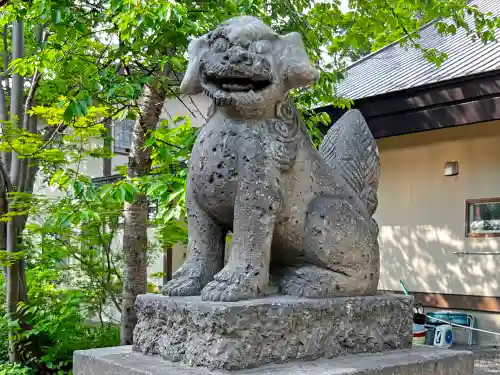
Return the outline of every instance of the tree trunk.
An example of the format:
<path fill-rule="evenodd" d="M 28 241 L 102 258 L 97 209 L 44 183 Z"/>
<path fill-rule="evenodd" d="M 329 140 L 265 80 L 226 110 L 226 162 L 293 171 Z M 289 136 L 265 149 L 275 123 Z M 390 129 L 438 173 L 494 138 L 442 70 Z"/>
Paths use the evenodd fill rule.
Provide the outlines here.
<path fill-rule="evenodd" d="M 9 82 L 8 77 L 0 78 L 1 87 L 0 88 L 0 121 L 8 121 L 9 118 L 6 97 L 10 95 Z M 2 73 L 5 74 L 8 70 L 9 62 L 8 39 L 7 41 L 8 33 L 8 25 L 5 25 L 3 31 L 2 36 L 3 50 L 3 69 Z M 11 153 L 7 151 L 2 153 L 2 160 L 8 173 L 10 171 Z M 1 127 L 4 128 L 4 125 Z"/>
<path fill-rule="evenodd" d="M 8 86 L 8 78 L 0 75 L 0 121 L 4 122 L 8 120 L 8 108 L 6 98 L 8 94 L 7 90 Z M 5 74 L 8 70 L 9 60 L 9 56 L 7 38 L 8 27 L 6 24 L 3 31 L 3 60 L 2 73 Z"/>
<path fill-rule="evenodd" d="M 0 170 L 0 197 L 0 217 L 8 212 L 7 197 L 7 186 L 8 172 L 10 168 L 10 152 L 6 151 L 7 152 L 2 152 Z M 1 128 L 5 129 L 5 124 L 9 119 L 8 107 L 6 98 L 8 95 L 9 81 L 7 77 L 0 76 L 0 116 Z M 3 63 L 2 74 L 6 74 L 8 70 L 9 60 L 9 56 L 7 38 L 8 26 L 5 24 L 3 31 Z M 0 250 L 6 250 L 6 244 L 7 222 L 0 222 Z M 7 278 L 7 268 L 3 267 L 3 274 L 6 281 Z"/>
<path fill-rule="evenodd" d="M 11 115 L 11 127 L 21 127 L 23 120 L 24 82 L 24 77 L 18 74 L 13 74 L 11 81 L 11 101 L 10 105 Z M 12 61 L 24 57 L 24 23 L 21 19 L 13 22 L 12 31 Z M 17 186 L 17 182 L 15 177 L 19 177 L 22 167 L 22 163 L 19 162 L 19 156 L 13 150 L 12 154 L 12 158 L 10 174 L 12 183 Z"/>
<path fill-rule="evenodd" d="M 7 313 L 11 319 L 19 321 L 20 330 L 27 330 L 31 329 L 23 320 L 22 316 L 16 312 L 20 302 L 27 303 L 27 291 L 25 261 L 24 256 L 18 254 L 20 244 L 22 240 L 22 235 L 27 219 L 27 215 L 23 215 L 13 216 L 11 220 L 7 222 L 5 234 L 6 250 L 13 259 L 7 268 L 7 290 L 6 303 Z M 10 114 L 12 126 L 33 133 L 37 133 L 37 118 L 29 116 L 29 112 L 35 104 L 34 99 L 41 77 L 41 72 L 35 70 L 31 83 L 29 92 L 24 102 L 24 78 L 16 74 L 12 75 L 11 98 L 11 105 Z M 36 159 L 22 158 L 12 150 L 10 176 L 3 170 L 5 185 L 4 191 L 11 191 L 21 193 L 32 193 L 38 168 L 38 163 Z M 16 333 L 15 327 L 9 330 L 9 362 L 21 362 L 21 349 L 39 356 L 39 347 L 33 342 L 25 343 L 15 339 Z M 13 21 L 12 34 L 12 59 L 24 57 L 24 24 L 22 20 Z M 12 213 L 16 211 L 13 204 L 17 198 L 13 196 L 7 200 L 7 211 Z M 43 29 L 40 25 L 37 29 L 37 43 L 42 42 Z M 54 129 L 48 132 L 47 139 L 50 139 L 51 134 L 58 129 Z"/>
<path fill-rule="evenodd" d="M 110 118 L 106 118 L 104 122 L 104 125 L 106 129 L 106 134 L 104 140 L 104 149 L 105 149 L 111 153 L 112 151 L 112 136 L 113 138 L 112 129 L 112 119 Z M 103 176 L 110 176 L 112 172 L 112 158 L 103 158 Z"/>
<path fill-rule="evenodd" d="M 7 269 L 7 290 L 6 303 L 7 313 L 11 319 L 15 320 L 19 318 L 17 311 L 18 302 L 27 302 L 27 295 L 25 275 L 25 267 L 23 258 L 11 261 Z M 11 95 L 11 120 L 13 128 L 17 125 L 20 128 L 24 118 L 23 113 L 24 85 L 24 78 L 17 74 L 13 74 L 12 78 Z M 12 60 L 24 57 L 24 24 L 22 20 L 13 21 L 12 34 Z M 12 257 L 18 250 L 19 238 L 20 234 L 19 229 L 19 218 L 15 217 L 7 223 L 6 234 L 6 250 Z M 21 184 L 25 168 L 23 168 L 25 164 L 13 150 L 12 155 L 12 163 L 10 173 L 10 177 L 14 190 Z M 9 329 L 9 358 L 10 362 L 19 362 L 21 359 L 20 346 L 15 338 L 16 334 L 14 327 Z"/>
<path fill-rule="evenodd" d="M 137 317 L 134 306 L 137 295 L 147 293 L 147 243 L 148 211 L 147 196 L 139 195 L 134 198 L 134 203 L 124 203 L 124 229 L 123 244 L 124 266 L 124 276 L 122 302 L 121 329 L 121 345 L 131 345 L 133 338 L 133 331 L 137 322 Z M 143 96 L 139 104 L 140 110 L 140 117 L 135 121 L 128 167 L 128 177 L 133 178 L 147 175 L 151 168 L 151 147 L 144 147 L 152 131 L 156 128 L 166 96 L 165 90 L 156 88 L 145 85 Z"/>
<path fill-rule="evenodd" d="M 163 256 L 163 285 L 164 285 L 169 281 L 172 279 L 172 260 L 173 254 L 172 247 L 169 247 L 164 251 Z"/>
<path fill-rule="evenodd" d="M 4 164 L 3 161 L 0 161 L 0 217 L 8 213 L 8 193 L 11 189 L 8 173 Z M 7 241 L 7 222 L 0 222 L 0 250 L 6 250 L 7 246 L 6 239 Z M 4 279 L 7 280 L 7 266 L 2 268 Z"/>

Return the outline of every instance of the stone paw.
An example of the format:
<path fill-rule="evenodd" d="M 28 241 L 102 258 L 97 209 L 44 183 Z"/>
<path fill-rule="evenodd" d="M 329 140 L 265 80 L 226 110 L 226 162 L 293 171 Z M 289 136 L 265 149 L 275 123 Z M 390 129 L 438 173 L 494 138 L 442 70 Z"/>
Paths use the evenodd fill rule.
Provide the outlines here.
<path fill-rule="evenodd" d="M 200 279 L 195 277 L 179 277 L 171 280 L 164 286 L 162 290 L 162 294 L 168 296 L 189 296 L 200 295 L 202 287 Z"/>
<path fill-rule="evenodd" d="M 252 286 L 224 281 L 220 281 L 214 280 L 207 284 L 201 292 L 201 296 L 202 300 L 211 301 L 218 301 L 231 302 L 248 299 L 255 298 L 260 295 L 258 289 Z"/>
<path fill-rule="evenodd" d="M 346 276 L 337 273 L 333 271 L 310 265 L 299 267 L 293 267 L 287 268 L 279 281 L 279 289 L 281 293 L 300 297 L 313 298 L 322 298 L 343 295 L 345 291 L 342 285 Z"/>
<path fill-rule="evenodd" d="M 322 292 L 313 286 L 307 284 L 307 281 L 298 276 L 292 275 L 287 275 L 280 281 L 279 288 L 280 292 L 284 294 L 291 295 L 308 298 L 313 297 L 320 297 Z"/>

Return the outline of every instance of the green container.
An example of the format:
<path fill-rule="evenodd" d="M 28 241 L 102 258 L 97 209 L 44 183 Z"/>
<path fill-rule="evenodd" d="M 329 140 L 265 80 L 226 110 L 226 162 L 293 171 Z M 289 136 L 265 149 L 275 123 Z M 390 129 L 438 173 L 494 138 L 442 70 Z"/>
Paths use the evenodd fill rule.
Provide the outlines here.
<path fill-rule="evenodd" d="M 460 325 L 469 326 L 468 317 L 467 313 L 451 312 L 429 312 L 425 315 L 427 315 L 427 324 L 437 325 L 446 324 L 446 323 L 437 320 L 432 318 L 441 319 L 451 323 Z"/>

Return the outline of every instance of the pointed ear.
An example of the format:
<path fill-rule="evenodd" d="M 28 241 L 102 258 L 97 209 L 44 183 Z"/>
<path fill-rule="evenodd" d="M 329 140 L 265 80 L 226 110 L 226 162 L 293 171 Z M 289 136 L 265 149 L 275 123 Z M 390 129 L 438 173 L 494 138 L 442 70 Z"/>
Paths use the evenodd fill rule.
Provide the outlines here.
<path fill-rule="evenodd" d="M 280 41 L 282 45 L 280 67 L 282 76 L 289 89 L 304 87 L 310 86 L 319 79 L 319 72 L 312 64 L 306 52 L 301 36 L 296 32 L 292 32 L 280 37 Z"/>
<path fill-rule="evenodd" d="M 203 36 L 190 42 L 188 48 L 188 65 L 183 79 L 181 83 L 180 88 L 181 93 L 188 95 L 194 95 L 198 94 L 202 92 L 202 88 L 200 80 L 200 59 L 203 54 L 208 48 L 208 43 L 206 35 Z"/>

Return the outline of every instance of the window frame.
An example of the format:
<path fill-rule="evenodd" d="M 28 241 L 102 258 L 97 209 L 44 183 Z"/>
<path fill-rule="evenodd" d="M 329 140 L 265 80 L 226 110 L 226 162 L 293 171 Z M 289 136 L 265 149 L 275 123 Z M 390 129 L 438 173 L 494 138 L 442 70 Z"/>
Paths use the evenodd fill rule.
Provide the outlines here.
<path fill-rule="evenodd" d="M 121 121 L 133 121 L 132 128 L 130 131 L 131 136 L 130 137 L 130 147 L 132 143 L 133 131 L 133 127 L 135 123 L 135 119 L 124 119 L 122 120 L 113 120 L 113 130 L 112 134 L 113 138 L 113 152 L 116 154 L 122 155 L 126 155 L 128 156 L 130 152 L 130 148 L 125 148 L 117 146 L 116 137 L 117 123 Z M 120 131 L 124 131 L 123 129 Z"/>
<path fill-rule="evenodd" d="M 470 208 L 472 205 L 479 204 L 496 203 L 500 204 L 500 197 L 491 197 L 487 198 L 466 199 L 465 204 L 465 238 L 489 238 L 500 237 L 500 228 L 497 232 L 487 233 L 471 233 L 470 228 Z"/>

